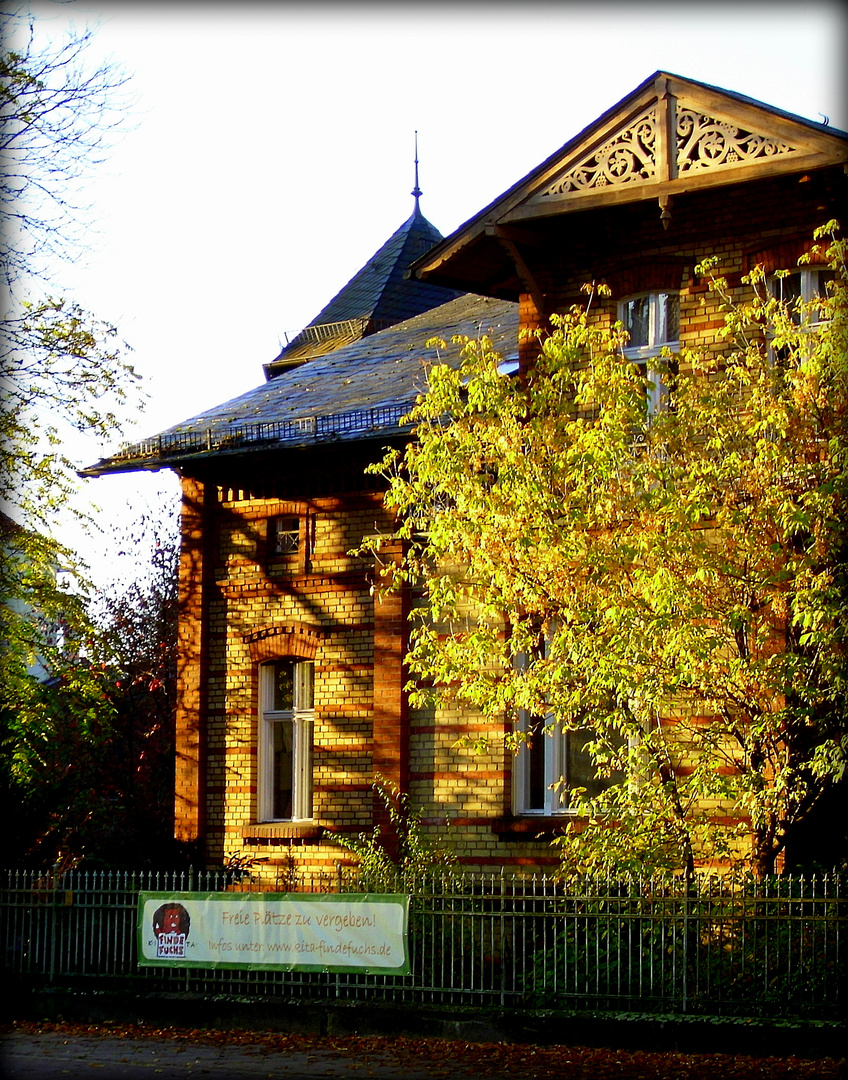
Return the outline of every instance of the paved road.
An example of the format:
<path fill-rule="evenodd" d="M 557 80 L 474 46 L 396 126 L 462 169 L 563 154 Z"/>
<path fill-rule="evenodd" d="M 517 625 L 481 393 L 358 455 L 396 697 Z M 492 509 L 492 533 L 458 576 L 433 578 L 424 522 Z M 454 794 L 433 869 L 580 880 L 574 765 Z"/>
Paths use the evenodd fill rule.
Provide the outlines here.
<path fill-rule="evenodd" d="M 91 1080 L 99 1074 L 105 1080 L 184 1080 L 196 1078 L 226 1077 L 230 1079 L 281 1077 L 287 1080 L 364 1077 L 386 1080 L 468 1080 L 475 1075 L 465 1067 L 455 1069 L 444 1061 L 433 1063 L 412 1063 L 389 1052 L 368 1052 L 367 1057 L 354 1057 L 337 1048 L 290 1051 L 275 1050 L 263 1045 L 215 1045 L 177 1040 L 81 1036 L 51 1032 L 30 1033 L 14 1032 L 3 1039 L 2 1080 L 46 1080 L 53 1077 L 69 1080 L 85 1077 Z"/>

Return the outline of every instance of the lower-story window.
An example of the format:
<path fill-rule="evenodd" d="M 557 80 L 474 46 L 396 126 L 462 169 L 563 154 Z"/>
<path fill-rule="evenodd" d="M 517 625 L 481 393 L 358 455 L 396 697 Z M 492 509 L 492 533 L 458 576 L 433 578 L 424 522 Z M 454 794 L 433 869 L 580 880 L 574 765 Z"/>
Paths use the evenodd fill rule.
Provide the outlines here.
<path fill-rule="evenodd" d="M 314 668 L 312 662 L 289 659 L 277 659 L 260 666 L 260 716 L 258 809 L 260 820 L 266 821 L 311 819 L 312 815 L 312 757 L 314 710 Z"/>
<path fill-rule="evenodd" d="M 573 812 L 568 795 L 569 789 L 584 788 L 587 796 L 591 797 L 600 793 L 610 783 L 610 779 L 599 779 L 591 757 L 584 747 L 593 735 L 589 730 L 564 731 L 552 727 L 550 718 L 522 713 L 520 717 L 521 730 L 527 735 L 516 756 L 514 767 L 514 813 L 524 815 L 553 815 Z"/>

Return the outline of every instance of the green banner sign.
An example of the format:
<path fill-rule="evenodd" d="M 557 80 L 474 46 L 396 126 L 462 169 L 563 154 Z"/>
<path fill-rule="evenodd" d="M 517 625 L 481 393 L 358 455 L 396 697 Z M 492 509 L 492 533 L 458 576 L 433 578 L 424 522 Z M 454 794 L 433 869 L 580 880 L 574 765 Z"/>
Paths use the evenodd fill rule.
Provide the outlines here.
<path fill-rule="evenodd" d="M 145 892 L 138 897 L 138 965 L 373 973 L 409 975 L 408 937 L 408 895 L 344 894 Z"/>

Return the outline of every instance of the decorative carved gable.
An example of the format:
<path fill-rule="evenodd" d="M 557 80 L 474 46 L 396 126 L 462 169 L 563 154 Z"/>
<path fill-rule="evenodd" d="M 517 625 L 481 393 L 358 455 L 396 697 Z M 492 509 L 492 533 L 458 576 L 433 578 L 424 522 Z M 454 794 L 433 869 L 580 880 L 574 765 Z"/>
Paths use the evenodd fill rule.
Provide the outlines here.
<path fill-rule="evenodd" d="M 676 114 L 676 163 L 677 175 L 724 167 L 743 167 L 749 163 L 767 158 L 801 153 L 801 148 L 766 134 L 741 127 L 722 119 L 707 115 L 695 108 L 683 107 L 678 103 Z"/>
<path fill-rule="evenodd" d="M 574 212 L 598 212 L 597 224 L 608 224 L 604 212 L 623 204 L 655 202 L 659 227 L 666 227 L 693 202 L 692 194 L 711 189 L 729 189 L 740 182 L 770 181 L 782 176 L 800 180 L 818 171 L 815 188 L 833 192 L 833 207 L 845 196 L 836 172 L 848 163 L 848 137 L 846 133 L 768 106 L 752 98 L 658 71 L 415 264 L 411 271 L 418 279 L 507 299 L 526 297 L 539 316 L 546 312 L 546 291 L 558 269 L 549 251 L 536 254 L 534 249 L 559 245 L 566 261 L 568 227 L 547 230 L 546 219 Z M 804 188 L 797 188 L 797 199 L 804 200 Z M 579 224 L 591 229 L 593 220 Z"/>
<path fill-rule="evenodd" d="M 820 128 L 740 97 L 671 76 L 662 74 L 626 101 L 577 142 L 566 146 L 559 161 L 552 160 L 543 174 L 515 198 L 496 221 L 509 222 L 610 203 L 669 196 L 684 191 L 846 161 L 845 139 Z"/>
<path fill-rule="evenodd" d="M 799 154 L 799 147 L 761 132 L 747 129 L 690 107 L 676 109 L 674 175 L 679 176 L 722 167 L 739 167 L 751 162 L 782 155 Z M 598 148 L 585 155 L 565 174 L 543 192 L 542 197 L 599 190 L 607 186 L 619 187 L 636 182 L 650 182 L 671 177 L 660 177 L 656 153 L 658 140 L 656 107 L 651 107 Z"/>
<path fill-rule="evenodd" d="M 656 174 L 655 146 L 657 121 L 656 110 L 654 106 L 646 111 L 631 124 L 618 132 L 598 149 L 586 155 L 560 179 L 543 192 L 543 197 L 571 192 L 578 192 L 654 179 Z"/>

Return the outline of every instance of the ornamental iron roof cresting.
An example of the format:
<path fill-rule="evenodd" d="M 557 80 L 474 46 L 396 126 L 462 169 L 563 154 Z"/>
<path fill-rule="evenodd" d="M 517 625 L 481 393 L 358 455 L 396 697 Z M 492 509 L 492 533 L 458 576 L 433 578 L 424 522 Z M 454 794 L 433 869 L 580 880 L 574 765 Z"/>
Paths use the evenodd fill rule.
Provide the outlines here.
<path fill-rule="evenodd" d="M 330 415 L 298 417 L 284 420 L 164 433 L 121 448 L 113 457 L 112 461 L 125 461 L 218 451 L 270 444 L 340 438 L 346 435 L 364 435 L 369 432 L 408 426 L 401 422 L 415 404 L 411 401 Z"/>

